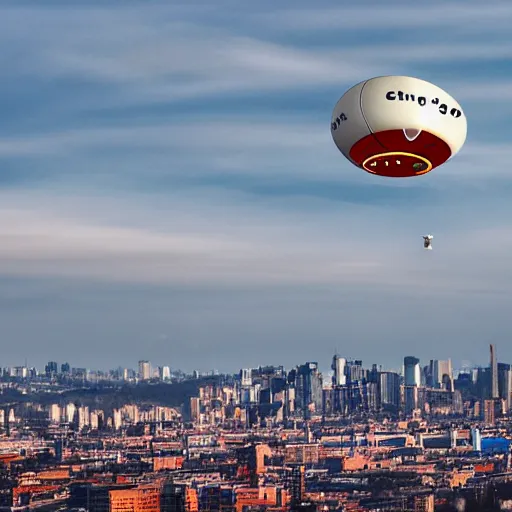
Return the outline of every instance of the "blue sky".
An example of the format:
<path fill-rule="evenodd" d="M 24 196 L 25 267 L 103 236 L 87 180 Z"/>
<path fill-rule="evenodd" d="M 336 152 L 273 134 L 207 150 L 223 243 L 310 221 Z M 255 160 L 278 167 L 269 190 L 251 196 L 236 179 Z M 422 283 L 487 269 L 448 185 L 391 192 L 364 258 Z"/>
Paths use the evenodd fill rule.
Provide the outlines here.
<path fill-rule="evenodd" d="M 464 361 L 485 365 L 490 341 L 495 343 L 500 360 L 512 361 L 509 333 L 512 232 L 512 156 L 510 121 L 512 113 L 512 5 L 509 0 L 407 2 L 241 1 L 34 1 L 12 0 L 0 5 L 0 305 L 3 366 L 27 363 L 42 366 L 49 359 L 90 367 L 134 366 L 140 358 L 185 369 L 228 370 L 268 363 L 291 365 L 314 359 L 327 369 L 333 352 L 399 369 L 404 355 L 417 355 L 425 365 L 430 358 L 452 357 L 457 368 Z M 430 174 L 409 180 L 379 179 L 352 166 L 335 148 L 329 131 L 331 110 L 344 91 L 359 81 L 384 73 L 418 76 L 444 88 L 461 103 L 468 119 L 468 140 L 458 156 Z M 434 252 L 422 251 L 421 234 L 434 233 Z"/>

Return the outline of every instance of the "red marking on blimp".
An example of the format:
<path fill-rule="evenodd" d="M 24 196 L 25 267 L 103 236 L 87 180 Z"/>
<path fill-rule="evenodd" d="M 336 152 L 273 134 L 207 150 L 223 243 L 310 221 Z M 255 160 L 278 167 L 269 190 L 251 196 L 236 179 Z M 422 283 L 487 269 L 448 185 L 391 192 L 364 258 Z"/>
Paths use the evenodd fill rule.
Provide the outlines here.
<path fill-rule="evenodd" d="M 393 129 L 370 134 L 357 142 L 350 150 L 350 158 L 360 167 L 370 173 L 388 177 L 409 177 L 425 174 L 444 163 L 452 154 L 450 147 L 441 139 L 425 130 L 407 129 Z"/>

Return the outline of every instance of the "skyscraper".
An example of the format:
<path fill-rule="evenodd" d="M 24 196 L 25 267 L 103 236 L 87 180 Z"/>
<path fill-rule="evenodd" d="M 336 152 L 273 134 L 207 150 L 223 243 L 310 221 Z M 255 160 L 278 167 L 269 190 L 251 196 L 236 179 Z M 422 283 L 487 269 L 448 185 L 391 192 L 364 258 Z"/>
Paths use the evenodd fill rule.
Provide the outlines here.
<path fill-rule="evenodd" d="M 399 374 L 392 372 L 380 372 L 380 400 L 382 407 L 387 408 L 387 407 L 398 408 L 400 404 L 400 378 Z"/>
<path fill-rule="evenodd" d="M 48 362 L 48 363 L 45 368 L 45 372 L 47 377 L 50 378 L 56 375 L 58 371 L 58 367 L 57 362 L 52 361 Z"/>
<path fill-rule="evenodd" d="M 488 425 L 494 425 L 495 423 L 495 415 L 496 403 L 494 399 L 490 399 L 492 400 L 485 400 L 484 403 L 484 422 Z"/>
<path fill-rule="evenodd" d="M 342 386 L 346 384 L 346 359 L 335 355 L 333 358 L 331 368 L 334 373 L 332 380 L 333 386 Z"/>
<path fill-rule="evenodd" d="M 241 369 L 240 371 L 241 385 L 244 386 L 248 386 L 252 385 L 252 370 L 250 369 Z"/>
<path fill-rule="evenodd" d="M 498 363 L 498 385 L 499 397 L 505 401 L 506 412 L 509 412 L 512 406 L 512 373 L 510 364 L 502 363 Z"/>
<path fill-rule="evenodd" d="M 159 378 L 164 381 L 167 381 L 171 379 L 171 375 L 170 368 L 169 366 L 164 366 L 159 368 Z"/>
<path fill-rule="evenodd" d="M 139 379 L 142 380 L 149 380 L 151 376 L 151 369 L 149 361 L 148 361 L 143 360 L 139 361 Z"/>
<path fill-rule="evenodd" d="M 411 356 L 406 356 L 404 359 L 404 386 L 421 386 L 421 372 L 418 358 Z"/>
<path fill-rule="evenodd" d="M 452 367 L 451 359 L 446 360 L 430 360 L 430 374 L 432 382 L 431 383 L 432 387 L 436 389 L 444 389 L 450 391 L 454 390 Z"/>
<path fill-rule="evenodd" d="M 482 399 L 488 399 L 491 395 L 491 372 L 489 367 L 484 368 L 478 368 L 476 374 L 476 378 L 475 385 L 478 396 Z"/>
<path fill-rule="evenodd" d="M 366 371 L 363 367 L 362 360 L 353 360 L 355 361 L 350 361 L 346 363 L 346 371 L 345 371 L 347 378 L 347 382 L 349 383 L 362 382 L 366 377 Z"/>
<path fill-rule="evenodd" d="M 499 397 L 498 376 L 498 371 L 496 354 L 495 349 L 493 343 L 490 346 L 490 363 L 491 385 L 491 399 L 495 399 Z"/>
<path fill-rule="evenodd" d="M 418 387 L 421 386 L 421 370 L 418 358 L 411 356 L 406 356 L 404 359 L 404 391 L 405 411 L 407 415 L 410 415 L 414 410 L 418 408 Z"/>
<path fill-rule="evenodd" d="M 316 411 L 316 414 L 321 413 L 323 404 L 322 380 L 322 376 L 318 369 L 318 364 L 315 362 L 309 362 L 297 368 L 296 383 L 296 403 L 302 410 L 305 418 L 309 418 L 312 411 Z"/>

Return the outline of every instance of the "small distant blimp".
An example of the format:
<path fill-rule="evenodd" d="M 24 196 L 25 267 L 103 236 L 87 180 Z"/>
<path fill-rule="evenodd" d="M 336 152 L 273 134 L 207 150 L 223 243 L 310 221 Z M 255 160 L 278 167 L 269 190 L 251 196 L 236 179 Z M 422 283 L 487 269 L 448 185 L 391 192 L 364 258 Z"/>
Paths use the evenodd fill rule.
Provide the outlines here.
<path fill-rule="evenodd" d="M 381 176 L 402 178 L 422 175 L 441 165 L 458 153 L 466 140 L 467 130 L 467 120 L 459 103 L 446 92 L 433 84 L 417 78 L 405 76 L 384 76 L 367 80 L 354 86 L 343 95 L 334 107 L 331 122 L 331 134 L 336 145 L 346 158 L 369 173 Z"/>

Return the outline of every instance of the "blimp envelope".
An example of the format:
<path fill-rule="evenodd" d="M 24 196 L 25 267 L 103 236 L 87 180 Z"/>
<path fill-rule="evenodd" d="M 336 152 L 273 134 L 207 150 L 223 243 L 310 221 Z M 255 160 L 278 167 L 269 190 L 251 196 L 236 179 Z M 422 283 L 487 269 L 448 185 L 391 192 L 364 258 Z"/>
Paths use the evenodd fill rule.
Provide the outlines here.
<path fill-rule="evenodd" d="M 396 177 L 404 177 L 422 175 L 444 163 L 458 152 L 465 142 L 467 131 L 467 121 L 461 106 L 447 93 L 438 87 L 426 81 L 411 77 L 399 76 L 377 77 L 360 83 L 353 87 L 339 100 L 334 109 L 331 121 L 331 132 L 336 146 L 353 163 L 371 173 L 383 176 Z"/>

